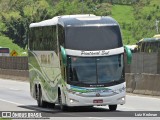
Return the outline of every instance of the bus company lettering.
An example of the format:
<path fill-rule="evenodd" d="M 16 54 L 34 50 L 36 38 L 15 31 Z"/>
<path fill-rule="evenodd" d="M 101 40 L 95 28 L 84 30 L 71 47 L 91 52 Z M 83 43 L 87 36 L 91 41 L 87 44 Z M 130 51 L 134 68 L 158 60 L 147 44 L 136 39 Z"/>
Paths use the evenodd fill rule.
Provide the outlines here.
<path fill-rule="evenodd" d="M 103 50 L 101 51 L 81 51 L 81 55 L 89 56 L 96 55 L 100 55 L 104 56 L 109 54 L 110 51 Z"/>
<path fill-rule="evenodd" d="M 47 54 L 49 55 L 42 54 L 41 57 L 41 63 L 44 64 L 50 64 L 51 62 L 51 55 Z"/>

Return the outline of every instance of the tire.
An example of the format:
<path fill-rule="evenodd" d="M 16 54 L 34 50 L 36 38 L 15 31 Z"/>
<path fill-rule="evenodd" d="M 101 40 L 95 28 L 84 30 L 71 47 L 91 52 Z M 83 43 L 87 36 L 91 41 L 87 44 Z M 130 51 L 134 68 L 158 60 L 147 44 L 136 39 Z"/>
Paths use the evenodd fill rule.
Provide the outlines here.
<path fill-rule="evenodd" d="M 48 108 L 54 108 L 55 106 L 55 104 L 53 103 L 47 103 Z"/>
<path fill-rule="evenodd" d="M 116 111 L 117 107 L 117 105 L 109 105 L 109 110 L 112 111 Z"/>
<path fill-rule="evenodd" d="M 43 107 L 43 108 L 47 107 L 47 102 L 43 101 L 42 96 L 42 92 L 40 88 L 37 94 L 38 96 L 37 97 L 37 101 L 38 107 Z"/>
<path fill-rule="evenodd" d="M 62 104 L 62 100 L 61 93 L 58 97 L 59 105 L 61 110 L 63 111 L 67 111 L 68 109 L 68 107 Z"/>

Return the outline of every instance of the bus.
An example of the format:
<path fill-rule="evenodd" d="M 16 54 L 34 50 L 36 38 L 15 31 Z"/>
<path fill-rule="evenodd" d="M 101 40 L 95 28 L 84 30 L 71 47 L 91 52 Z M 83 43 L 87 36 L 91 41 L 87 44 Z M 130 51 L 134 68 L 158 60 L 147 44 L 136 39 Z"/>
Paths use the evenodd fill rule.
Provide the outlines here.
<path fill-rule="evenodd" d="M 125 80 L 124 59 L 124 51 L 126 50 L 128 61 L 131 57 L 130 50 L 126 47 L 123 46 L 121 33 L 119 24 L 111 17 L 105 16 L 96 16 L 91 14 L 83 15 L 71 15 L 57 16 L 51 19 L 42 21 L 37 23 L 31 23 L 29 27 L 30 28 L 28 45 L 29 55 L 29 68 L 30 90 L 32 97 L 36 100 L 39 107 L 45 107 L 48 105 L 56 106 L 54 105 L 58 103 L 62 111 L 67 110 L 72 107 L 79 106 L 84 106 L 88 107 L 105 105 L 109 105 L 109 110 L 114 111 L 117 109 L 117 105 L 121 104 L 121 105 L 125 104 L 126 86 Z"/>
<path fill-rule="evenodd" d="M 158 35 L 154 35 L 153 38 L 160 38 L 160 34 L 156 34 Z"/>
<path fill-rule="evenodd" d="M 156 37 L 152 37 L 154 38 L 144 38 L 137 43 L 138 47 L 138 50 L 136 51 L 140 52 L 151 53 L 156 52 L 160 53 L 160 38 Z"/>

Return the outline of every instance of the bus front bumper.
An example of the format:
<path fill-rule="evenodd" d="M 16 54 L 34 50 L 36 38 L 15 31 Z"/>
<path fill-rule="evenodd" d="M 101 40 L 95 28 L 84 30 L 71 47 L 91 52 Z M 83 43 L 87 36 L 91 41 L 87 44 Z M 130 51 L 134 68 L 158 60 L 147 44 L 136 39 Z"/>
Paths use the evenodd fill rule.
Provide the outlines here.
<path fill-rule="evenodd" d="M 69 106 L 97 106 L 106 105 L 110 105 L 125 104 L 125 97 L 126 93 L 124 92 L 111 96 L 103 97 L 84 97 L 69 93 L 67 94 L 66 99 L 66 105 Z"/>

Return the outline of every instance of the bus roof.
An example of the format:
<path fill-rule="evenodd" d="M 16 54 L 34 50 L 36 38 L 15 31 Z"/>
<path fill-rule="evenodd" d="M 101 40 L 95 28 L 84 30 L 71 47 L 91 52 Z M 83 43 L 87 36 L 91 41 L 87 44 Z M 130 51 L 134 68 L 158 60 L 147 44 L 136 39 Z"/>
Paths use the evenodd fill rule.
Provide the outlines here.
<path fill-rule="evenodd" d="M 160 42 L 160 38 L 145 38 L 141 39 L 138 43 L 147 42 Z"/>
<path fill-rule="evenodd" d="M 106 16 L 108 17 L 104 16 L 96 16 L 92 14 L 85 14 L 83 15 L 71 15 L 57 16 L 51 19 L 42 21 L 41 22 L 33 23 L 30 24 L 30 28 L 33 27 L 48 26 L 56 25 L 59 24 L 65 27 L 74 26 L 84 26 L 91 25 L 89 26 L 98 25 L 107 25 L 105 26 L 110 25 L 108 26 L 114 25 L 118 25 L 117 21 L 115 21 L 112 17 Z"/>
<path fill-rule="evenodd" d="M 160 38 L 160 34 L 156 34 L 158 35 L 154 35 L 153 38 Z"/>

